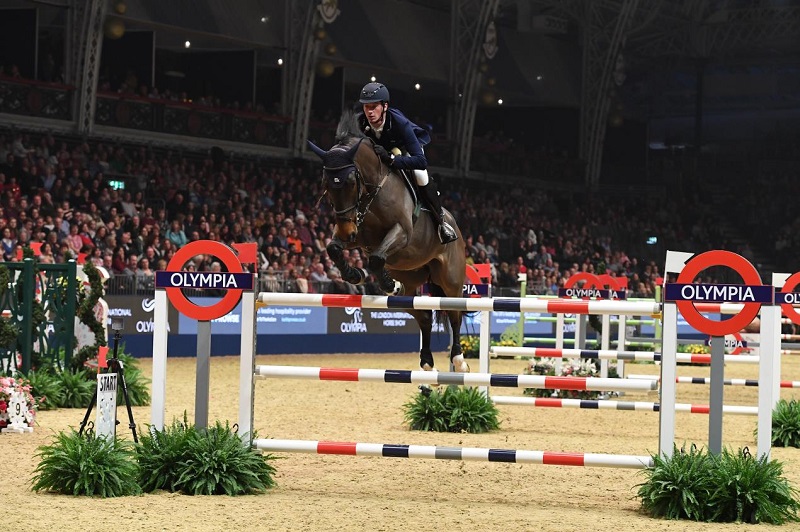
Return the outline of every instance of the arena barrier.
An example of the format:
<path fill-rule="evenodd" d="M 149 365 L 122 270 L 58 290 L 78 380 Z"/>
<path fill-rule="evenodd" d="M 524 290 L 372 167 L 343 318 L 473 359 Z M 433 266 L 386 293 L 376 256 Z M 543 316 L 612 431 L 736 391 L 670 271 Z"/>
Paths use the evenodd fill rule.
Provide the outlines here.
<path fill-rule="evenodd" d="M 255 365 L 253 349 L 242 353 L 241 365 L 239 433 L 243 436 L 251 432 L 253 424 L 253 384 L 256 377 L 427 384 L 514 387 L 558 387 L 564 389 L 619 389 L 620 379 L 554 377 L 523 375 L 505 375 L 482 373 L 460 373 L 401 370 L 388 370 Z M 251 442 L 255 448 L 272 452 L 301 452 L 323 454 L 343 454 L 361 456 L 378 456 L 495 461 L 552 465 L 640 468 L 653 466 L 650 456 L 589 454 L 517 450 L 458 448 L 427 446 L 372 444 L 294 440 L 255 439 Z M 660 305 L 625 302 L 566 300 L 536 301 L 515 299 L 489 298 L 472 299 L 393 296 L 330 295 L 262 293 L 257 296 L 259 304 L 276 305 L 332 306 L 371 308 L 410 308 L 436 310 L 512 310 L 518 312 L 523 309 L 535 312 L 619 313 L 621 306 L 652 314 L 658 312 Z M 628 389 L 647 391 L 655 390 L 658 383 L 646 382 L 644 386 L 638 384 Z M 242 405 L 250 405 L 250 410 L 244 418 Z M 243 304 L 248 305 L 249 294 L 244 293 Z"/>

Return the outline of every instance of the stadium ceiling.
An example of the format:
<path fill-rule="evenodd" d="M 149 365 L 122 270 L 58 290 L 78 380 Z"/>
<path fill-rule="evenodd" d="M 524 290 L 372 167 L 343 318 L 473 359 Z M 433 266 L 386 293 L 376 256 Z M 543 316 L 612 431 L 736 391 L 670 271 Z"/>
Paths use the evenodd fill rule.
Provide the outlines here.
<path fill-rule="evenodd" d="M 694 64 L 745 65 L 800 64 L 800 0 L 641 0 L 636 3 L 622 50 L 629 73 L 662 72 Z M 494 21 L 498 29 L 499 52 L 489 65 L 487 76 L 495 81 L 495 92 L 507 94 L 509 104 L 579 106 L 580 100 L 581 61 L 588 15 L 604 11 L 610 16 L 621 11 L 628 0 L 499 0 Z M 451 60 L 450 46 L 453 6 L 470 0 L 338 0 L 339 17 L 328 26 L 326 41 L 335 45 L 335 53 L 321 55 L 346 68 L 354 79 L 376 72 L 392 81 L 417 79 L 438 90 L 447 90 Z M 294 0 L 124 0 L 127 9 L 122 17 L 130 29 L 149 28 L 157 31 L 157 47 L 181 49 L 186 39 L 192 39 L 193 49 L 258 49 L 260 61 L 267 64 L 277 60 L 288 46 L 287 6 Z M 48 8 L 67 7 L 75 0 L 6 0 L 3 5 L 38 7 L 45 14 Z M 108 0 L 110 15 L 120 0 Z M 306 0 L 317 5 L 319 0 Z"/>

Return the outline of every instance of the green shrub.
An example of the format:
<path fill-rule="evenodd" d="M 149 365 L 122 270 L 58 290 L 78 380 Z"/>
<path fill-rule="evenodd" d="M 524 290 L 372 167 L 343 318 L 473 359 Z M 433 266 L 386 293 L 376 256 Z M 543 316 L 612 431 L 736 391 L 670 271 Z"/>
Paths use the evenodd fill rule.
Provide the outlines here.
<path fill-rule="evenodd" d="M 781 464 L 774 460 L 770 462 L 766 456 L 756 458 L 746 452 L 733 453 L 724 449 L 721 454 L 713 457 L 714 466 L 711 471 L 713 489 L 710 501 L 710 521 L 721 522 L 736 522 L 781 524 L 790 521 L 798 521 L 797 512 L 800 508 L 800 504 L 795 498 L 797 493 L 782 476 L 783 468 Z"/>
<path fill-rule="evenodd" d="M 706 506 L 712 486 L 710 477 L 709 456 L 693 447 L 686 453 L 679 451 L 676 446 L 670 459 L 661 454 L 653 456 L 654 466 L 643 471 L 649 477 L 646 482 L 637 486 L 643 509 L 649 514 L 656 517 L 665 517 L 669 519 L 689 519 L 699 521 L 706 521 L 707 511 Z"/>
<path fill-rule="evenodd" d="M 772 445 L 778 447 L 800 447 L 800 402 L 793 399 L 789 401 L 782 399 L 776 404 L 772 414 Z"/>
<path fill-rule="evenodd" d="M 181 492 L 192 495 L 210 495 L 217 494 L 236 495 L 261 492 L 275 485 L 273 477 L 275 469 L 269 462 L 275 458 L 271 455 L 262 455 L 245 444 L 228 424 L 217 423 L 206 431 L 199 431 L 184 420 L 183 424 L 177 421 L 162 431 L 151 429 L 148 434 L 143 435 L 137 450 L 137 458 L 140 469 L 140 483 L 145 493 L 161 489 L 173 492 Z"/>
<path fill-rule="evenodd" d="M 478 388 L 464 387 L 452 387 L 448 386 L 441 390 L 427 390 L 414 396 L 412 400 L 404 404 L 404 418 L 412 430 L 416 430 L 440 432 L 455 432 L 482 433 L 499 428 L 498 412 L 494 404 Z"/>
<path fill-rule="evenodd" d="M 153 428 L 141 435 L 139 445 L 136 449 L 136 454 L 140 469 L 139 482 L 144 492 L 151 492 L 159 489 L 173 492 L 179 491 L 177 481 L 180 474 L 180 463 L 190 438 L 196 437 L 196 429 L 192 426 L 174 420 L 171 426 L 165 426 L 163 430 L 157 430 Z"/>
<path fill-rule="evenodd" d="M 141 493 L 137 480 L 138 470 L 130 444 L 121 440 L 97 437 L 92 432 L 80 437 L 73 429 L 70 433 L 59 432 L 52 445 L 39 447 L 37 455 L 41 460 L 34 472 L 32 490 L 37 491 L 49 491 L 63 494 L 108 497 L 114 497 Z"/>
<path fill-rule="evenodd" d="M 45 370 L 36 371 L 32 370 L 24 377 L 31 383 L 31 393 L 35 399 L 39 410 L 48 410 L 57 408 L 65 401 L 60 379 L 57 375 Z"/>
<path fill-rule="evenodd" d="M 746 450 L 735 453 L 726 450 L 716 455 L 692 448 L 689 452 L 682 452 L 675 448 L 672 457 L 653 456 L 654 466 L 645 470 L 647 481 L 638 485 L 637 495 L 641 500 L 642 509 L 651 516 L 672 519 L 688 519 L 697 521 L 767 523 L 777 524 L 798 520 L 797 512 L 800 507 L 796 492 L 782 476 L 782 465 L 776 461 L 768 461 L 765 456 L 756 460 Z"/>
<path fill-rule="evenodd" d="M 60 378 L 60 385 L 63 395 L 59 407 L 74 408 L 86 408 L 93 399 L 96 387 L 96 380 L 89 380 L 87 371 L 83 370 L 76 372 L 66 369 L 58 374 Z"/>
<path fill-rule="evenodd" d="M 146 377 L 138 367 L 137 359 L 130 355 L 122 353 L 118 356 L 121 363 L 122 363 L 129 401 L 131 406 L 149 406 L 151 399 L 149 391 L 150 380 Z M 124 401 L 121 383 L 118 387 L 118 394 L 117 403 L 121 405 L 125 404 Z"/>
<path fill-rule="evenodd" d="M 192 495 L 238 495 L 262 492 L 276 484 L 273 478 L 276 469 L 268 462 L 275 458 L 270 455 L 262 455 L 240 439 L 227 422 L 224 426 L 219 421 L 205 432 L 195 431 L 187 441 L 183 458 L 180 464 L 181 472 L 177 482 L 177 487 L 181 492 Z"/>

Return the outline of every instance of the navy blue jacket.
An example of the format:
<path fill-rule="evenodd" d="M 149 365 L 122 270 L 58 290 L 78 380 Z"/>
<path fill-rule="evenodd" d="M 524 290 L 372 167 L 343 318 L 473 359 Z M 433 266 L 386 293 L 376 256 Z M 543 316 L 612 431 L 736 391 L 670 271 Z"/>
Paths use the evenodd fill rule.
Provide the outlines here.
<path fill-rule="evenodd" d="M 386 114 L 384 126 L 379 140 L 363 113 L 358 118 L 360 129 L 377 144 L 383 146 L 390 154 L 392 149 L 396 147 L 404 153 L 408 151 L 408 155 L 400 155 L 395 157 L 393 167 L 400 169 L 427 169 L 427 162 L 422 147 L 430 142 L 430 135 L 428 130 L 421 127 L 412 122 L 400 111 L 390 106 Z"/>

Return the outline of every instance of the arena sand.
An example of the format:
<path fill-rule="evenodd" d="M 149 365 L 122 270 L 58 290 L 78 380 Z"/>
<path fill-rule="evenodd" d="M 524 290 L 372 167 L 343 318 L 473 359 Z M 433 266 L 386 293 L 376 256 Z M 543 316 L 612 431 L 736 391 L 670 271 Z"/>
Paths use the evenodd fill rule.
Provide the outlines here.
<path fill-rule="evenodd" d="M 536 531 L 609 530 L 638 532 L 732 530 L 743 526 L 655 520 L 640 514 L 635 485 L 645 480 L 640 472 L 629 470 L 433 460 L 388 459 L 286 454 L 276 462 L 278 487 L 260 495 L 237 497 L 195 497 L 161 492 L 141 496 L 106 499 L 31 493 L 30 484 L 38 446 L 51 442 L 55 433 L 79 425 L 85 411 L 65 409 L 40 413 L 34 434 L 0 435 L 3 469 L 0 491 L 7 529 L 18 531 L 168 531 L 175 530 L 398 531 L 413 530 Z M 645 454 L 657 451 L 658 413 L 535 408 L 500 406 L 501 430 L 483 435 L 411 432 L 403 422 L 403 406 L 416 392 L 415 385 L 260 380 L 256 382 L 255 426 L 261 437 L 582 452 Z M 261 356 L 257 363 L 387 369 L 415 369 L 416 354 L 379 355 Z M 237 420 L 238 357 L 212 358 L 210 419 Z M 166 419 L 182 418 L 184 410 L 194 416 L 195 359 L 169 359 Z M 724 441 L 729 447 L 754 446 L 755 417 L 725 416 Z M 708 416 L 678 413 L 676 441 L 707 442 Z M 800 485 L 800 449 L 774 449 L 772 457 L 784 462 L 785 474 L 796 488 Z M 757 404 L 757 389 L 726 386 L 727 404 Z M 679 402 L 707 403 L 708 386 L 680 384 Z M 783 380 L 800 380 L 800 357 L 783 356 Z M 726 378 L 756 378 L 757 366 L 727 364 Z M 491 363 L 494 373 L 521 373 L 525 362 L 504 360 Z M 140 432 L 150 420 L 149 406 L 133 410 Z M 119 434 L 130 439 L 125 409 L 119 408 Z M 680 375 L 707 376 L 707 368 L 681 367 Z M 656 373 L 656 365 L 628 365 L 631 373 Z M 655 401 L 655 394 L 629 393 L 624 400 Z M 782 390 L 783 398 L 799 397 L 800 390 Z M 148 376 L 152 368 L 149 360 L 141 360 L 141 366 Z M 497 389 L 496 393 L 521 394 L 521 389 Z M 800 529 L 796 524 L 781 529 Z"/>

